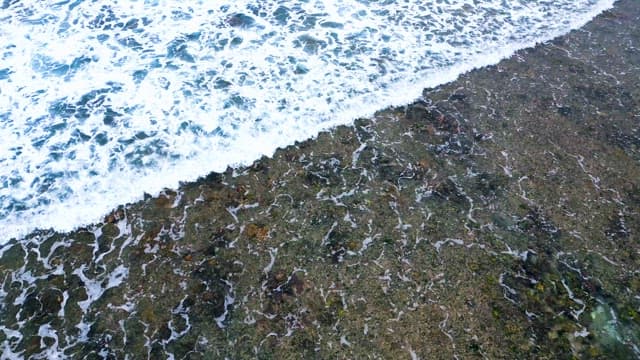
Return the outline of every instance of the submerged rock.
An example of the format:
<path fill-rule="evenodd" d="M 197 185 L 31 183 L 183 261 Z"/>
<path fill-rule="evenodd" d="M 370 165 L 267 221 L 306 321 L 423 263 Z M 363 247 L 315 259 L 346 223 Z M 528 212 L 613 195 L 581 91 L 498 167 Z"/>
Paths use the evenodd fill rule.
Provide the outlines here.
<path fill-rule="evenodd" d="M 423 358 L 638 358 L 640 316 L 638 265 L 640 226 L 640 165 L 632 139 L 638 132 L 635 76 L 640 35 L 640 5 L 633 1 L 619 1 L 616 8 L 575 33 L 525 51 L 494 66 L 467 73 L 453 83 L 425 90 L 423 99 L 402 108 L 392 108 L 285 149 L 248 167 L 211 175 L 155 197 L 116 209 L 100 223 L 64 235 L 43 231 L 0 248 L 0 344 L 6 356 L 96 358 L 269 358 L 273 357 L 362 358 L 418 357 Z M 233 15 L 228 26 L 254 27 L 252 17 Z"/>

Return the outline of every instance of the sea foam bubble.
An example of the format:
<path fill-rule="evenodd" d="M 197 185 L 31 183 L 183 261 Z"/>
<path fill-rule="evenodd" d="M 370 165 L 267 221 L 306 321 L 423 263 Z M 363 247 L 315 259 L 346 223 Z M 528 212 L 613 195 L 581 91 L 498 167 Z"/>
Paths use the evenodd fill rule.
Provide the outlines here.
<path fill-rule="evenodd" d="M 495 63 L 519 49 L 556 37 L 580 26 L 613 4 L 613 0 L 499 0 L 475 1 L 361 0 L 177 1 L 161 0 L 127 1 L 29 1 L 5 1 L 0 12 L 0 139 L 0 243 L 42 227 L 66 231 L 97 220 L 116 205 L 138 200 L 144 192 L 153 193 L 228 167 L 247 164 L 297 140 L 309 139 L 320 131 L 372 113 L 387 106 L 406 104 L 419 96 L 422 89 L 454 80 L 460 73 Z"/>

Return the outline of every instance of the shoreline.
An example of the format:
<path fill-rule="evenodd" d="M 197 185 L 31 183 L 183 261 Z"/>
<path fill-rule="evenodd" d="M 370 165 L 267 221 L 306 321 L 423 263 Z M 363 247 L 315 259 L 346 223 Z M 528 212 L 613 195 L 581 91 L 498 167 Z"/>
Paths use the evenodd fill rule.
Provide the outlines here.
<path fill-rule="evenodd" d="M 109 195 L 102 193 L 98 195 L 87 194 L 82 201 L 76 200 L 76 206 L 67 207 L 64 203 L 42 209 L 35 208 L 30 210 L 43 210 L 36 215 L 30 214 L 28 209 L 21 213 L 6 214 L 5 231 L 18 241 L 37 231 L 53 231 L 66 233 L 100 222 L 106 214 L 112 211 L 111 205 L 116 207 L 141 201 L 147 193 L 158 194 L 166 189 L 177 190 L 182 183 L 194 182 L 198 180 L 190 170 L 194 166 L 177 166 L 173 170 L 164 172 L 166 177 L 172 177 L 170 181 L 164 183 L 165 187 L 160 187 L 153 179 L 163 176 L 143 175 L 138 181 L 147 185 L 143 187 L 138 187 L 136 192 L 121 196 L 120 200 L 113 196 L 115 192 Z M 326 125 L 322 125 L 307 133 L 310 137 L 298 136 L 299 140 L 314 139 L 320 131 L 329 131 L 339 125 L 352 126 L 354 114 L 363 114 L 357 118 L 372 118 L 375 114 L 397 106 L 406 106 L 419 98 L 418 94 L 426 87 L 435 87 L 456 80 L 461 74 L 495 64 L 511 56 L 516 52 L 512 49 L 521 49 L 533 47 L 559 36 L 563 32 L 554 31 L 535 41 L 524 41 L 481 54 L 474 62 L 465 62 L 453 67 L 439 71 L 417 72 L 414 81 L 407 80 L 391 87 L 386 100 L 381 106 L 361 106 L 365 110 L 346 116 L 342 116 Z M 580 28 L 598 14 L 611 7 L 614 0 L 600 0 L 599 5 L 594 7 L 589 11 L 572 18 L 570 28 Z M 234 169 L 248 166 L 255 161 L 242 156 L 229 166 Z M 273 156 L 274 151 L 283 149 L 281 145 L 275 149 L 271 146 L 264 151 L 259 151 L 253 155 Z M 14 223 L 31 224 L 30 230 L 22 230 Z M 102 204 L 99 211 L 92 206 L 79 206 L 80 203 Z M 219 165 L 226 166 L 227 162 L 212 167 L 214 172 L 225 171 Z M 112 183 L 113 188 L 128 187 L 125 183 Z M 30 221 L 14 221 L 21 217 L 27 217 Z M 77 213 L 75 209 L 80 207 L 85 208 L 84 212 Z M 99 201 L 106 196 L 111 196 L 109 201 Z M 279 142 L 285 147 L 291 142 Z M 66 209 L 66 216 L 58 216 Z M 123 177 L 134 178 L 136 176 L 127 176 L 125 171 Z M 378 109 L 382 109 L 375 112 L 366 109 Z M 46 228 L 54 222 L 54 227 Z M 415 94 L 409 96 L 399 94 Z M 352 103 L 360 103 L 357 99 Z M 250 143 L 246 138 L 243 142 Z M 185 176 L 182 172 L 190 174 Z M 177 173 L 181 176 L 171 175 Z"/>
<path fill-rule="evenodd" d="M 423 91 L 422 101 L 377 112 L 372 119 L 358 119 L 353 126 L 341 126 L 257 160 L 250 166 L 211 175 L 172 191 L 115 209 L 98 225 L 66 233 L 39 231 L 20 241 L 12 240 L 0 249 L 0 276 L 4 303 L 0 315 L 0 341 L 5 350 L 27 356 L 48 352 L 79 356 L 104 353 L 114 356 L 239 357 L 386 357 L 397 353 L 424 358 L 477 357 L 640 357 L 640 304 L 637 266 L 640 256 L 640 88 L 635 80 L 640 74 L 640 5 L 631 0 L 622 0 L 581 29 L 533 48 L 524 49 L 500 63 L 463 74 L 456 81 Z"/>

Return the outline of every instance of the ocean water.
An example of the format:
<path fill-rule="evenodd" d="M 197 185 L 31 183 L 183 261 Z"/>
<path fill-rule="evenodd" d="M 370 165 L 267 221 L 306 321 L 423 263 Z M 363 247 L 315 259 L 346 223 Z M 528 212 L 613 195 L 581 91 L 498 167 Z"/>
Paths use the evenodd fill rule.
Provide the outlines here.
<path fill-rule="evenodd" d="M 207 1 L 89 1 L 5 0 L 0 3 L 0 230 L 0 244 L 14 237 L 20 237 L 39 227 L 65 231 L 98 220 L 116 205 L 141 199 L 145 192 L 153 194 L 212 172 L 248 163 L 279 148 L 316 135 L 319 131 L 369 115 L 385 106 L 407 104 L 420 95 L 422 89 L 453 80 L 463 72 L 498 62 L 519 49 L 556 37 L 580 26 L 613 4 L 613 0 L 445 0 L 423 1 L 414 0 L 346 1 L 329 0 Z"/>

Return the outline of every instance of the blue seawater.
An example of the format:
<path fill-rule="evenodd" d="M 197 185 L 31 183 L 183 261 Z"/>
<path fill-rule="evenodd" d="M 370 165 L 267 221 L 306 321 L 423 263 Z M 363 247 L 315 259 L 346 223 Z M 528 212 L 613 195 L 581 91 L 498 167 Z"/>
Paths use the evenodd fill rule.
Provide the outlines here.
<path fill-rule="evenodd" d="M 223 0 L 217 1 L 131 0 L 127 1 L 77 0 L 5 0 L 0 3 L 0 244 L 40 227 L 66 230 L 95 221 L 116 205 L 140 199 L 144 192 L 153 193 L 212 172 L 247 163 L 284 146 L 315 136 L 319 131 L 363 117 L 387 106 L 405 104 L 420 96 L 421 89 L 453 80 L 462 72 L 494 63 L 518 50 L 555 37 L 578 27 L 612 5 L 613 0 L 345 0 Z"/>

